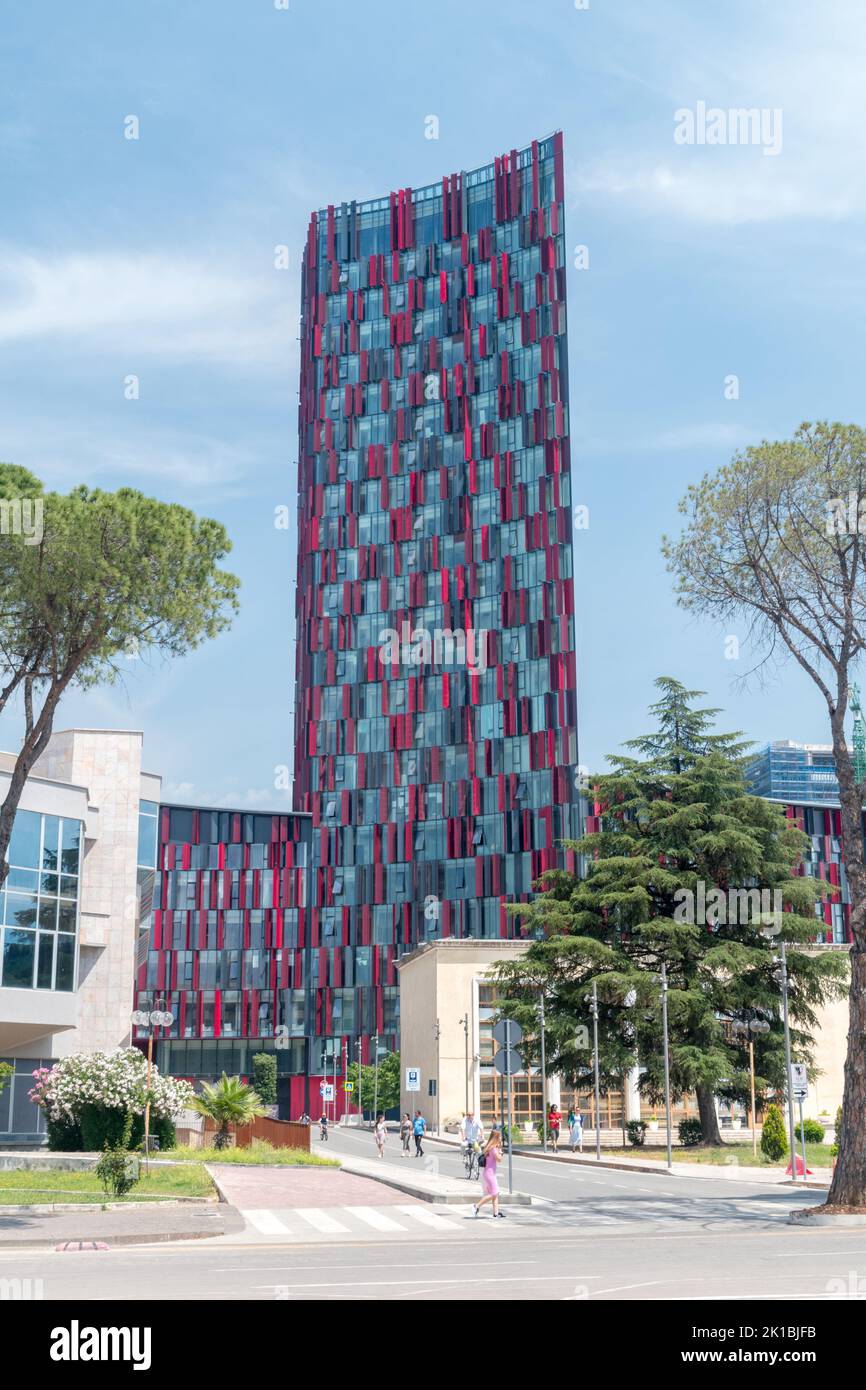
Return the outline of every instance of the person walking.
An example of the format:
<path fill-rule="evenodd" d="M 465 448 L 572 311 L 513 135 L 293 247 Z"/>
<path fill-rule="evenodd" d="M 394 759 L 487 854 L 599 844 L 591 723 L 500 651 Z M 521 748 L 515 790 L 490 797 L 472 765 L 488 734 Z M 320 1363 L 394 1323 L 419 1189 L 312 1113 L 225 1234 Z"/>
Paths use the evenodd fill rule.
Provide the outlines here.
<path fill-rule="evenodd" d="M 328 1142 L 328 1125 L 329 1123 L 327 1115 L 323 1113 L 320 1118 L 320 1141 L 324 1142 Z"/>
<path fill-rule="evenodd" d="M 502 1131 L 495 1126 L 483 1148 L 480 1159 L 481 1169 L 480 1173 L 483 1195 L 473 1207 L 474 1217 L 478 1217 L 481 1207 L 488 1202 L 492 1202 L 494 1218 L 505 1216 L 499 1209 L 499 1190 L 497 1174 L 497 1166 L 502 1157 L 503 1147 Z"/>
<path fill-rule="evenodd" d="M 413 1131 L 412 1120 L 409 1112 L 405 1112 L 400 1124 L 400 1136 L 402 1144 L 402 1156 L 408 1156 L 410 1151 L 410 1143 Z"/>
<path fill-rule="evenodd" d="M 571 1122 L 569 1126 L 569 1137 L 572 1154 L 577 1151 L 582 1153 L 583 1137 L 583 1118 L 581 1113 L 578 1111 L 572 1115 Z"/>
<path fill-rule="evenodd" d="M 548 1118 L 548 1129 L 553 1153 L 558 1152 L 558 1142 L 561 1128 L 562 1118 L 561 1113 L 555 1103 L 550 1106 Z"/>
<path fill-rule="evenodd" d="M 420 1109 L 416 1110 L 412 1126 L 415 1143 L 415 1156 L 423 1156 L 422 1142 L 427 1126 Z"/>
<path fill-rule="evenodd" d="M 374 1130 L 374 1134 L 377 1150 L 377 1157 L 384 1160 L 386 1135 L 386 1127 L 384 1114 L 380 1112 L 376 1118 Z"/>

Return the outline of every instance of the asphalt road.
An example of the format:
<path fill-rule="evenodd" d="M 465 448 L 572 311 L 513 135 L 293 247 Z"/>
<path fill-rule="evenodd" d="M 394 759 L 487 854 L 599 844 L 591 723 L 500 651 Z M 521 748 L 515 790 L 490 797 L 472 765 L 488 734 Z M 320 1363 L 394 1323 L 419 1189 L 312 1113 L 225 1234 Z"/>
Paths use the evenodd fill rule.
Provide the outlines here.
<path fill-rule="evenodd" d="M 86 1253 L 13 1253 L 0 1255 L 0 1281 L 19 1279 L 31 1297 L 69 1301 L 70 1313 L 87 1300 L 263 1300 L 267 1301 L 324 1300 L 450 1301 L 455 1300 L 699 1300 L 848 1299 L 866 1294 L 866 1232 L 806 1231 L 787 1226 L 739 1231 L 735 1241 L 728 1232 L 692 1228 L 675 1232 L 611 1233 L 604 1239 L 580 1231 L 524 1230 L 515 1238 L 493 1238 L 509 1224 L 489 1222 L 482 1241 L 472 1229 L 466 1239 L 380 1243 L 360 1241 L 338 1245 L 230 1248 L 223 1245 L 186 1244 Z"/>

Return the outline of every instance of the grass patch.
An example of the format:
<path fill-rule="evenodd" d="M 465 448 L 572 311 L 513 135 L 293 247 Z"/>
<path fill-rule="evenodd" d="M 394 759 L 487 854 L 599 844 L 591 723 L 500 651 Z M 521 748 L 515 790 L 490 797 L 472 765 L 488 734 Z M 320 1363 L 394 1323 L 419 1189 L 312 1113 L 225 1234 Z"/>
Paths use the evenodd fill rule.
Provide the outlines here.
<path fill-rule="evenodd" d="M 107 1197 L 94 1171 L 62 1171 L 20 1170 L 0 1172 L 0 1206 L 16 1205 L 67 1204 L 119 1201 L 127 1203 L 142 1201 L 165 1201 L 180 1197 L 207 1197 L 215 1191 L 213 1184 L 201 1162 L 172 1168 L 152 1167 L 146 1176 L 142 1167 L 140 1180 L 124 1198 Z"/>
<path fill-rule="evenodd" d="M 164 1157 L 184 1164 L 218 1163 L 245 1166 L 256 1165 L 341 1167 L 338 1160 L 325 1158 L 298 1148 L 278 1148 L 265 1141 L 255 1141 L 247 1148 L 231 1148 L 225 1149 L 180 1147 L 165 1152 Z"/>
<path fill-rule="evenodd" d="M 791 1158 L 787 1153 L 780 1161 L 770 1161 L 762 1152 L 758 1141 L 757 1155 L 753 1154 L 751 1142 L 740 1144 L 731 1143 L 720 1146 L 683 1148 L 674 1144 L 672 1150 L 673 1161 L 724 1166 L 735 1157 L 740 1166 L 757 1166 L 786 1169 Z M 654 1159 L 666 1163 L 666 1150 L 662 1147 L 630 1147 L 624 1148 L 602 1148 L 602 1156 L 612 1158 L 625 1156 Z M 814 1168 L 829 1168 L 832 1164 L 831 1147 L 824 1144 L 806 1143 L 807 1166 Z M 593 1146 L 584 1144 L 584 1155 L 594 1153 Z M 801 1157 L 802 1152 L 798 1136 L 796 1156 Z"/>

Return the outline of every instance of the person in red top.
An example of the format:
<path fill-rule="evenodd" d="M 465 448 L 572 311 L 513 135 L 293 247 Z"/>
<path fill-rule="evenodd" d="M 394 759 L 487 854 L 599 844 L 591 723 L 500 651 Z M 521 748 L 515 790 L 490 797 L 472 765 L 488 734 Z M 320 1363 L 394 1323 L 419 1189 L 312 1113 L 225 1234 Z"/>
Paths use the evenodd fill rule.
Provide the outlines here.
<path fill-rule="evenodd" d="M 551 1141 L 552 1149 L 555 1154 L 558 1150 L 558 1141 L 560 1133 L 562 1118 L 561 1113 L 556 1105 L 551 1104 L 548 1117 L 548 1129 Z"/>

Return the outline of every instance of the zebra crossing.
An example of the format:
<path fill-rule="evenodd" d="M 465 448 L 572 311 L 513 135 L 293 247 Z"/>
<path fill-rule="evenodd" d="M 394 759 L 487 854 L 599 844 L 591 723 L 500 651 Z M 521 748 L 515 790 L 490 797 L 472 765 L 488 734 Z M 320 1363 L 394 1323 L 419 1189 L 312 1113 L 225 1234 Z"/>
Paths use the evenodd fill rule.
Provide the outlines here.
<path fill-rule="evenodd" d="M 309 1241 L 385 1237 L 428 1237 L 434 1233 L 443 1237 L 465 1236 L 468 1225 L 478 1226 L 485 1223 L 474 1218 L 471 1206 L 432 1207 L 426 1203 L 381 1205 L 347 1205 L 327 1207 L 260 1208 L 241 1210 L 247 1233 L 259 1239 L 264 1236 L 279 1240 Z"/>

